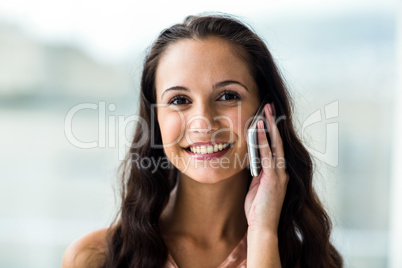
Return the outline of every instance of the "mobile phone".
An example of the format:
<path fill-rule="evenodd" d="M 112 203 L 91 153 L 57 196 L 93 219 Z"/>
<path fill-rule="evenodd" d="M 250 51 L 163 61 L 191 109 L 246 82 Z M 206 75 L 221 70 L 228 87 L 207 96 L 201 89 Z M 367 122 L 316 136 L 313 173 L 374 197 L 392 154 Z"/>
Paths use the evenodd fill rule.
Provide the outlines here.
<path fill-rule="evenodd" d="M 262 167 L 261 166 L 261 162 L 258 143 L 258 139 L 257 124 L 259 120 L 263 120 L 269 145 L 270 147 L 271 145 L 269 134 L 267 131 L 266 120 L 263 110 L 265 105 L 270 101 L 269 95 L 266 95 L 261 103 L 261 104 L 253 118 L 247 131 L 247 135 L 246 140 L 248 149 L 249 165 L 251 174 L 253 177 L 257 177 L 261 171 Z"/>

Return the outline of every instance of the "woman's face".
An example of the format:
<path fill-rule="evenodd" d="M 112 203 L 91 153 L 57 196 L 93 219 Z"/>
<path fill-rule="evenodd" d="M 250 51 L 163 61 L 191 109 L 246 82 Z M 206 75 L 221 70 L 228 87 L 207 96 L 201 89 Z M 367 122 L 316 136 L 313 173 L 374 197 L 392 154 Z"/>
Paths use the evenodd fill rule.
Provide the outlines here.
<path fill-rule="evenodd" d="M 234 54 L 233 45 L 223 39 L 216 37 L 211 37 L 203 40 L 185 39 L 170 45 L 160 59 L 156 74 L 157 117 L 160 128 L 164 150 L 167 157 L 184 175 L 203 183 L 214 183 L 230 177 L 242 171 L 248 173 L 249 169 L 243 170 L 248 166 L 247 147 L 245 137 L 246 129 L 250 122 L 260 103 L 257 86 L 246 63 L 240 58 Z"/>

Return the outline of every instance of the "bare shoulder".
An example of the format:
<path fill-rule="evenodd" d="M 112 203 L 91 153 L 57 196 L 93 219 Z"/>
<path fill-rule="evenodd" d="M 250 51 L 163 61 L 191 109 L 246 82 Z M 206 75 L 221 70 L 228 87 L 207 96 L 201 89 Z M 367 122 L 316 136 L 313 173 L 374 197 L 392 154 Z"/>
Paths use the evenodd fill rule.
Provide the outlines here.
<path fill-rule="evenodd" d="M 108 229 L 104 228 L 99 230 L 94 231 L 76 240 L 69 245 L 64 254 L 62 264 L 62 268 L 78 268 L 85 267 L 98 268 L 102 266 L 104 261 L 104 257 L 106 250 L 106 236 Z"/>

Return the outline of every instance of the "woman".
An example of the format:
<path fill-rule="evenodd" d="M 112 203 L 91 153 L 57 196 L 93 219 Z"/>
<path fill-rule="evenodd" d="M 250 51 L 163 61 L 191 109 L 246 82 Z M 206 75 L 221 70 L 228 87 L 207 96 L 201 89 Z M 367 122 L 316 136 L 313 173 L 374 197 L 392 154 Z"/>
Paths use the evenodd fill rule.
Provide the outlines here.
<path fill-rule="evenodd" d="M 312 186 L 312 160 L 296 134 L 292 123 L 290 98 L 269 51 L 259 37 L 239 21 L 226 15 L 192 17 L 163 31 L 152 46 L 146 58 L 141 80 L 140 115 L 146 123 L 137 125 L 131 149 L 122 167 L 123 171 L 122 205 L 117 222 L 108 229 L 94 232 L 72 244 L 65 253 L 62 267 L 221 267 L 336 267 L 342 267 L 342 259 L 330 241 L 331 224 Z M 258 125 L 258 139 L 262 168 L 258 177 L 251 177 L 248 165 L 246 137 L 248 125 L 265 95 L 270 97 L 270 103 L 263 108 L 270 139 L 270 147 L 261 121 Z M 150 165 L 140 165 L 145 158 Z"/>

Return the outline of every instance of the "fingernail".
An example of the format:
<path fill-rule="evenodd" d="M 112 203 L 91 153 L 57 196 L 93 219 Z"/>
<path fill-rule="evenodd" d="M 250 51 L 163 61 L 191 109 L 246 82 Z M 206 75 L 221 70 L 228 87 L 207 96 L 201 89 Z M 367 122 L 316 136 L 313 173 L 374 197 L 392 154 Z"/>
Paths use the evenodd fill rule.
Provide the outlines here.
<path fill-rule="evenodd" d="M 271 115 L 273 114 L 272 111 L 271 104 L 268 104 L 268 109 Z"/>

